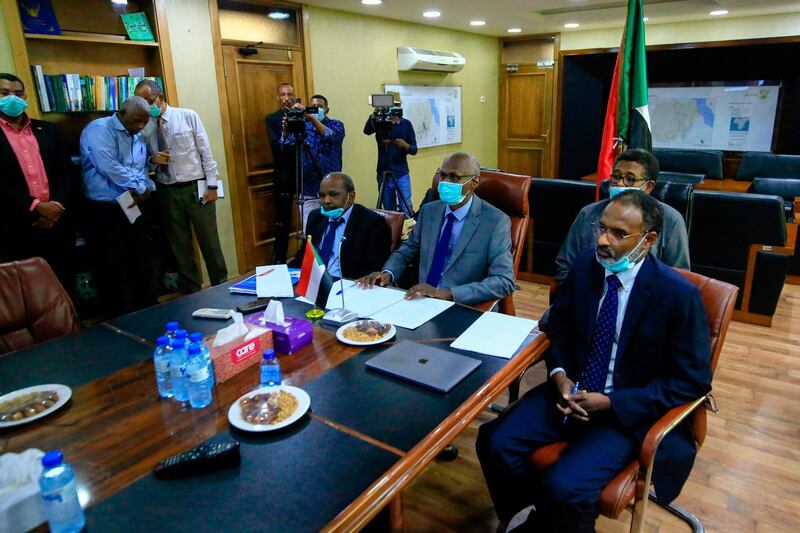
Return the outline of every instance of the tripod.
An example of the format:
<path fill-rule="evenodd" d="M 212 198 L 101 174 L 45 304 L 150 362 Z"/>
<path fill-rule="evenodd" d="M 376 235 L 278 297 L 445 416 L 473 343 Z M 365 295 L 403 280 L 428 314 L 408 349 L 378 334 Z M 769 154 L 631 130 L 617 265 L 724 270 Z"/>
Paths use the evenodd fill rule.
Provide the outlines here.
<path fill-rule="evenodd" d="M 391 180 L 392 183 L 397 204 L 401 205 L 406 218 L 413 218 L 414 214 L 413 210 L 405 197 L 400 191 L 399 184 L 395 175 L 391 170 L 385 170 L 378 172 L 381 178 L 376 209 L 382 209 L 384 206 L 384 191 L 388 180 Z M 379 145 L 379 150 L 383 150 L 385 155 L 384 160 L 385 162 L 388 158 L 388 149 L 384 144 L 383 146 Z"/>
<path fill-rule="evenodd" d="M 293 136 L 295 151 L 295 189 L 297 197 L 297 209 L 299 222 L 302 227 L 304 211 L 304 197 L 303 193 L 304 187 L 304 157 L 309 157 L 317 177 L 321 179 L 321 171 L 317 160 L 306 141 L 307 133 L 305 129 L 302 132 L 290 134 Z M 300 246 L 305 239 L 303 228 L 301 227 L 297 234 L 297 236 Z"/>

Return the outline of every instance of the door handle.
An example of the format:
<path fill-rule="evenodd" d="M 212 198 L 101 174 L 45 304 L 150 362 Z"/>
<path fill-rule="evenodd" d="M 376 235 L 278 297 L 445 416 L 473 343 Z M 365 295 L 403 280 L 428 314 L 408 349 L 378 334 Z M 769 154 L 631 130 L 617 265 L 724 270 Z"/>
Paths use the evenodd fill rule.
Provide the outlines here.
<path fill-rule="evenodd" d="M 550 131 L 548 128 L 541 136 L 544 140 L 548 140 L 550 135 Z"/>

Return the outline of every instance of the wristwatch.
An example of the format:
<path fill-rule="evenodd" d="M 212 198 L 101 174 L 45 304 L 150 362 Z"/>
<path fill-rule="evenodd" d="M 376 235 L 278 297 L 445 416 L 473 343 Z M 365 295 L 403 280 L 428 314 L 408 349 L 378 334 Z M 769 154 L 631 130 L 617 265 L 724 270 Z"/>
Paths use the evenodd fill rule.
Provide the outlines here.
<path fill-rule="evenodd" d="M 218 188 L 218 186 L 216 185 L 211 185 L 206 187 L 208 188 L 206 189 L 211 190 L 217 190 Z"/>

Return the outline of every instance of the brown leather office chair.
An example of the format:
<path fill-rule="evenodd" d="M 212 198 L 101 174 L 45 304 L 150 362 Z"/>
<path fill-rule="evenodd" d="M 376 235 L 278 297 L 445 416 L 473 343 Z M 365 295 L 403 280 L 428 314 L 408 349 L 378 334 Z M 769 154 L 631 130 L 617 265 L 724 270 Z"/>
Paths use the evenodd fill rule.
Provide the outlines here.
<path fill-rule="evenodd" d="M 34 344 L 75 332 L 81 328 L 75 308 L 71 300 L 46 261 L 38 256 L 24 260 L 0 264 L 0 355 Z"/>
<path fill-rule="evenodd" d="M 383 216 L 391 232 L 391 246 L 390 253 L 393 252 L 399 248 L 402 242 L 402 238 L 403 224 L 406 217 L 402 212 L 384 210 L 382 209 L 373 209 L 373 211 L 382 216 Z"/>
<path fill-rule="evenodd" d="M 648 497 L 659 503 L 650 492 L 653 466 L 657 449 L 662 439 L 683 420 L 688 418 L 692 428 L 698 450 L 704 441 L 707 429 L 706 410 L 703 406 L 716 410 L 712 396 L 708 394 L 693 401 L 674 408 L 661 417 L 650 429 L 643 442 L 638 456 L 614 478 L 601 492 L 598 505 L 601 514 L 614 519 L 633 501 L 634 506 L 630 532 L 640 532 L 643 528 Z M 716 368 L 719 357 L 733 313 L 738 291 L 736 286 L 691 272 L 678 269 L 682 274 L 699 289 L 708 317 L 711 342 L 711 363 L 712 375 Z M 530 462 L 536 470 L 545 470 L 554 464 L 569 444 L 565 442 L 557 442 L 541 448 L 531 455 Z M 690 524 L 694 531 L 702 531 L 702 524 L 694 515 L 674 504 L 670 504 L 665 508 Z"/>
<path fill-rule="evenodd" d="M 497 171 L 481 170 L 479 185 L 475 191 L 476 195 L 502 211 L 511 218 L 511 252 L 513 257 L 514 275 L 515 280 L 519 267 L 530 217 L 528 195 L 532 178 L 528 176 Z M 499 308 L 502 313 L 510 315 L 516 315 L 512 294 L 500 300 Z M 483 308 L 480 304 L 477 308 Z"/>

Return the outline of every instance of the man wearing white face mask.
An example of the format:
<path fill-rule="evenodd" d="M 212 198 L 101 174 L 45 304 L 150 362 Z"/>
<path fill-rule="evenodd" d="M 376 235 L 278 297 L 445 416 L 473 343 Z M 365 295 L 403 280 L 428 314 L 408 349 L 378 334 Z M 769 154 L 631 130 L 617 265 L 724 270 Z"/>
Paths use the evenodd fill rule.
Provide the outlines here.
<path fill-rule="evenodd" d="M 616 158 L 610 180 L 610 194 L 611 198 L 626 190 L 639 190 L 650 194 L 655 186 L 658 175 L 658 161 L 651 153 L 641 149 L 629 149 Z M 587 248 L 593 248 L 595 244 L 593 225 L 598 222 L 610 199 L 604 199 L 586 206 L 581 210 L 573 223 L 556 259 L 556 279 L 560 284 L 565 279 L 572 265 L 581 251 Z M 672 206 L 659 202 L 664 214 L 664 227 L 658 238 L 651 248 L 651 253 L 669 266 L 690 270 L 688 235 L 684 219 Z"/>
<path fill-rule="evenodd" d="M 470 305 L 491 300 L 498 300 L 512 293 L 514 289 L 514 280 L 509 217 L 496 208 L 474 195 L 480 176 L 480 165 L 476 157 L 458 151 L 446 158 L 438 172 L 440 181 L 438 187 L 440 201 L 429 202 L 421 208 L 417 223 L 407 241 L 391 255 L 381 271 L 357 280 L 362 287 L 387 286 L 399 278 L 411 262 L 418 262 L 419 283 L 407 291 L 406 299 L 427 296 Z"/>

